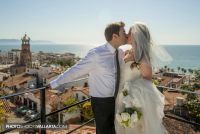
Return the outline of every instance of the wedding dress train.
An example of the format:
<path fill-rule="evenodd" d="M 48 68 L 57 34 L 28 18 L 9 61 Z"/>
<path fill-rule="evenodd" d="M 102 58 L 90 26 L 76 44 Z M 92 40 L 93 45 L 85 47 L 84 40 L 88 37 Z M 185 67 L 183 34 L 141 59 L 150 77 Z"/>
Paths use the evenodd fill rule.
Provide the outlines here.
<path fill-rule="evenodd" d="M 116 99 L 116 108 L 115 113 L 121 113 L 124 109 L 123 96 L 124 98 L 123 93 L 122 94 L 123 89 L 127 89 L 132 99 L 134 99 L 134 103 L 139 105 L 142 113 L 141 119 L 139 120 L 133 128 L 126 127 L 126 128 L 120 125 L 118 121 L 115 118 L 115 124 L 116 134 L 162 134 L 166 133 L 165 127 L 164 127 L 162 123 L 162 119 L 164 116 L 164 111 L 163 113 L 164 107 L 164 96 L 156 87 L 151 81 L 146 80 L 141 77 L 141 73 L 139 69 L 136 67 L 132 69 L 130 68 L 131 62 L 121 65 L 121 71 L 120 86 L 117 98 Z"/>

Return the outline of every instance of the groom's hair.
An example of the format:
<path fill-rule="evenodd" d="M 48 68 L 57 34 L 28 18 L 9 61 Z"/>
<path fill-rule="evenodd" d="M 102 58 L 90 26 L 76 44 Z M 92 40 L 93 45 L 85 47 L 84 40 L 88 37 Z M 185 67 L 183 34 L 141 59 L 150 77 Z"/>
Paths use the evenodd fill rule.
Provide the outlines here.
<path fill-rule="evenodd" d="M 121 22 L 117 22 L 109 24 L 107 26 L 105 29 L 105 33 L 104 31 L 105 37 L 108 42 L 112 40 L 112 35 L 115 34 L 119 35 L 120 28 L 125 26 L 124 22 L 120 21 Z"/>

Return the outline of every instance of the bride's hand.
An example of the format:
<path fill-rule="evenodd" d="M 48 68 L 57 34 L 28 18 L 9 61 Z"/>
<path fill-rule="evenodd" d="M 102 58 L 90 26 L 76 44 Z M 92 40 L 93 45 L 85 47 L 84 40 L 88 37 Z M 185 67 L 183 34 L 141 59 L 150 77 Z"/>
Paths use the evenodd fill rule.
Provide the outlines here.
<path fill-rule="evenodd" d="M 123 59 L 124 59 L 125 63 L 129 62 L 130 61 L 135 61 L 134 54 L 134 50 L 132 49 L 125 51 L 125 55 Z"/>

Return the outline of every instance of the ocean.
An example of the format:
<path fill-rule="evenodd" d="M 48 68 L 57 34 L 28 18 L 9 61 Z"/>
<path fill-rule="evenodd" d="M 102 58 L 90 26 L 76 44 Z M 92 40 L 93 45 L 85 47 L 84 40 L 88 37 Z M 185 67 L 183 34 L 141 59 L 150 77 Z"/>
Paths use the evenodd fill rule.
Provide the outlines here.
<path fill-rule="evenodd" d="M 169 53 L 172 56 L 173 60 L 171 63 L 167 64 L 168 67 L 176 69 L 179 67 L 187 69 L 191 68 L 192 69 L 200 69 L 200 45 L 163 45 L 164 47 Z M 45 52 L 64 53 L 68 52 L 73 53 L 82 58 L 83 57 L 86 55 L 89 50 L 95 47 L 96 46 L 84 45 L 73 45 L 67 44 L 69 45 L 54 44 L 48 45 L 50 44 L 41 44 L 43 45 L 37 44 L 33 44 L 35 45 L 31 45 L 31 51 L 33 52 L 37 52 L 41 51 Z M 0 48 L 1 52 L 6 51 L 8 51 L 12 49 L 20 49 L 21 47 L 20 45 L 14 44 L 4 45 L 0 44 Z"/>

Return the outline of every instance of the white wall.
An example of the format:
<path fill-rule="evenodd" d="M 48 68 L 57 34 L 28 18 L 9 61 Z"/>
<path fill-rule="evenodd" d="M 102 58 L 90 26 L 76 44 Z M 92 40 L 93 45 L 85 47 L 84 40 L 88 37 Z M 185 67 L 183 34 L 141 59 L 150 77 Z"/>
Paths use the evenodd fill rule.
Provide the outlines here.
<path fill-rule="evenodd" d="M 0 81 L 1 83 L 3 81 L 3 77 L 8 77 L 9 75 L 10 74 L 2 73 L 0 71 Z"/>
<path fill-rule="evenodd" d="M 37 106 L 37 110 L 39 113 L 41 108 L 40 105 L 40 99 L 36 98 L 32 93 L 27 93 L 26 96 L 27 98 L 35 102 L 36 102 Z M 46 114 L 49 114 L 51 112 L 52 108 L 50 105 L 46 104 Z"/>
<path fill-rule="evenodd" d="M 38 74 L 39 78 L 41 78 L 50 73 L 51 71 L 51 67 L 41 67 L 38 69 L 28 68 L 26 73 L 29 74 Z M 28 70 L 29 70 L 29 71 L 28 72 Z"/>
<path fill-rule="evenodd" d="M 62 123 L 66 123 L 64 122 L 72 118 L 79 117 L 80 117 L 80 111 L 79 110 L 77 111 L 69 113 L 67 112 L 63 113 L 65 112 L 62 113 L 63 117 Z"/>

